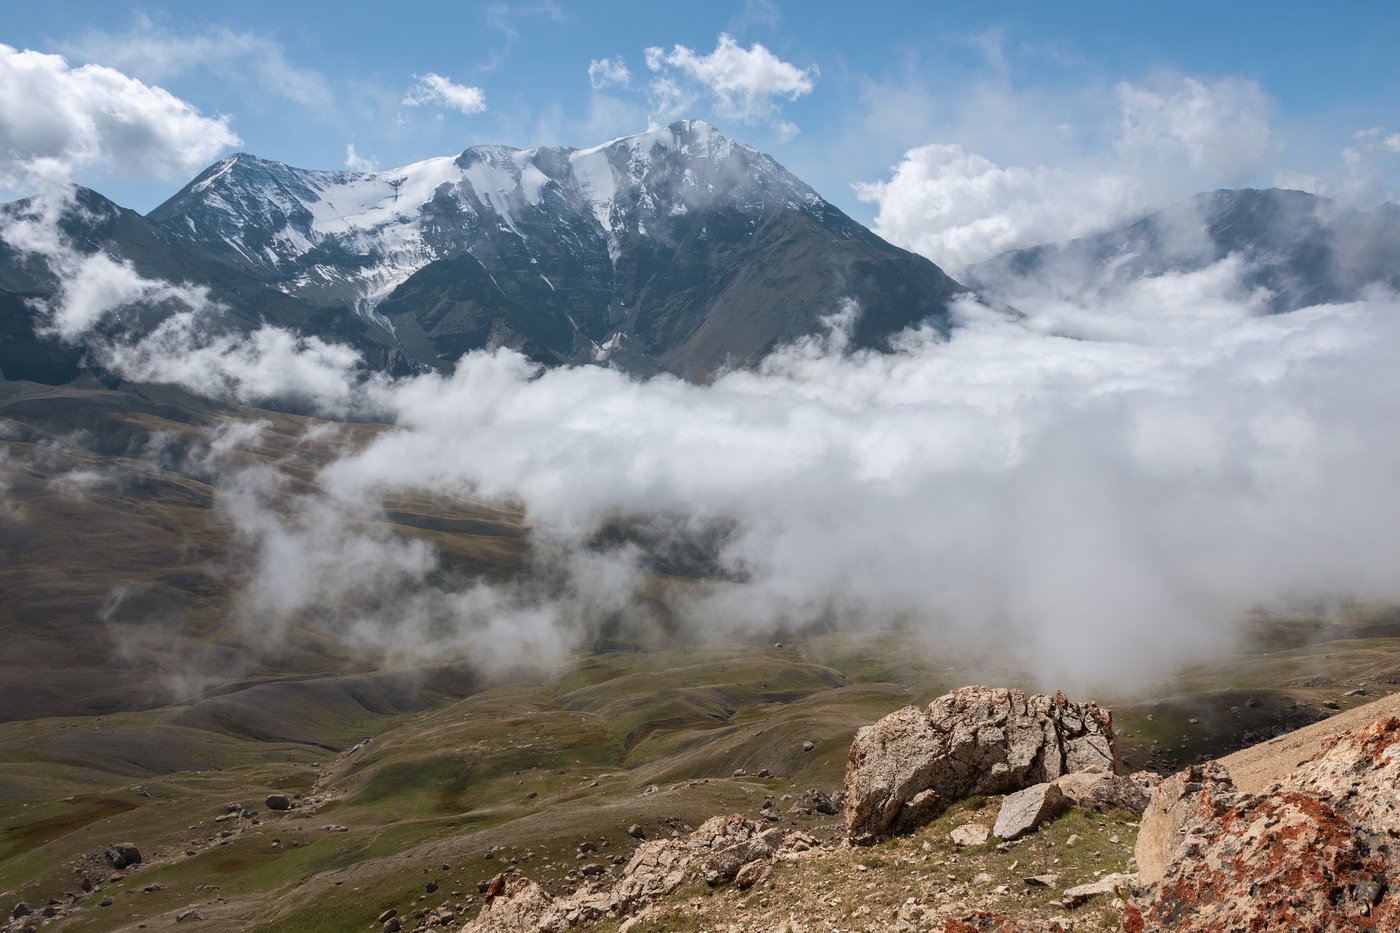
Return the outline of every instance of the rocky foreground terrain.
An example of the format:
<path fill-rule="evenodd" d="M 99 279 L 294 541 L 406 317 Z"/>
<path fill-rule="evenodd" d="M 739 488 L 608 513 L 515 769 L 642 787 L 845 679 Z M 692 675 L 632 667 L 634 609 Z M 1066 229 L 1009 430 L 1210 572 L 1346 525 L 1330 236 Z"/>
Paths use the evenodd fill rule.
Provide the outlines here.
<path fill-rule="evenodd" d="M 1388 700 L 1372 705 L 1378 717 L 1362 728 L 1339 731 L 1314 726 L 1321 748 L 1286 776 L 1254 791 L 1238 789 L 1220 762 L 1191 766 L 1164 780 L 1147 772 L 1116 775 L 1111 715 L 1091 704 L 1003 689 L 970 686 L 941 697 L 924 709 L 906 707 L 859 731 L 852 746 L 841 801 L 846 834 L 835 843 L 780 825 L 779 804 L 768 800 L 758 821 L 737 814 L 715 817 L 684 837 L 642 841 L 614 880 L 600 864 L 581 873 L 598 879 L 565 896 L 552 896 L 523 873 L 507 869 L 485 885 L 480 912 L 460 933 L 549 932 L 594 924 L 619 930 L 874 930 L 1022 933 L 1100 929 L 1128 931 L 1393 930 L 1400 921 L 1388 883 L 1397 866 L 1391 842 L 1399 833 L 1400 722 Z M 402 918 L 392 909 L 378 918 L 385 932 L 452 924 L 456 912 L 446 906 Z M 793 811 L 833 811 L 837 803 L 814 790 L 791 804 Z"/>

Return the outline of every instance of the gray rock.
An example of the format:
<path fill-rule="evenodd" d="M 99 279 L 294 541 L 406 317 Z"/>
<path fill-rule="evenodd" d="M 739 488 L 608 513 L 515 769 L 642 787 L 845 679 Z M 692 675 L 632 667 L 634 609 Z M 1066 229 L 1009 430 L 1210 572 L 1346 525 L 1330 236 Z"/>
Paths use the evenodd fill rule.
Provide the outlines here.
<path fill-rule="evenodd" d="M 991 829 L 984 824 L 974 823 L 968 823 L 957 827 L 950 832 L 950 839 L 955 845 L 964 846 L 982 845 L 986 843 Z"/>
<path fill-rule="evenodd" d="M 739 889 L 748 889 L 767 880 L 771 877 L 773 870 L 772 860 L 764 858 L 750 862 L 741 867 L 735 875 L 734 882 Z"/>
<path fill-rule="evenodd" d="M 128 842 L 114 844 L 106 849 L 105 857 L 115 869 L 120 869 L 141 863 L 142 855 L 135 844 Z"/>
<path fill-rule="evenodd" d="M 1067 807 L 1068 802 L 1059 787 L 1052 783 L 1044 783 L 1020 790 L 1004 799 L 992 832 L 1002 840 L 1014 840 L 1036 829 L 1043 823 Z"/>
<path fill-rule="evenodd" d="M 277 811 L 285 811 L 291 809 L 291 801 L 286 795 L 280 794 L 269 794 L 265 800 L 265 805 L 267 809 Z"/>
<path fill-rule="evenodd" d="M 1148 804 L 1150 792 L 1130 777 L 1100 771 L 1096 772 L 1077 772 L 1059 777 L 1053 782 L 1064 794 L 1070 804 L 1076 808 L 1099 811 L 1121 810 L 1141 816 Z"/>
<path fill-rule="evenodd" d="M 633 824 L 628 827 L 627 832 L 630 837 L 640 840 L 645 840 L 646 836 L 639 824 Z"/>
<path fill-rule="evenodd" d="M 858 731 L 849 754 L 845 780 L 844 814 L 851 843 L 869 845 L 886 835 L 911 829 L 932 819 L 957 800 L 977 794 L 1001 794 L 1048 781 L 1076 771 L 1095 769 L 1112 772 L 1116 763 L 1111 715 L 1093 704 L 1071 702 L 1061 694 L 1028 696 L 1017 690 L 974 686 L 947 693 L 923 709 L 908 706 Z"/>
<path fill-rule="evenodd" d="M 1077 908 L 1096 896 L 1122 894 L 1130 895 L 1138 879 L 1136 874 L 1113 873 L 1095 881 L 1067 889 L 1062 893 L 1061 902 L 1067 908 Z"/>

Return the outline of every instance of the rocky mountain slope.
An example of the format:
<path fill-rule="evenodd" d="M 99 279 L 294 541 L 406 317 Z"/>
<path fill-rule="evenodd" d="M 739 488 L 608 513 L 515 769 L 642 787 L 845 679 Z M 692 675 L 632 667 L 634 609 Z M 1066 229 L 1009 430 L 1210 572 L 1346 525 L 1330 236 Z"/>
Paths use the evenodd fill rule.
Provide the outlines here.
<path fill-rule="evenodd" d="M 1196 271 L 1236 253 L 1243 259 L 1247 271 L 1244 287 L 1267 289 L 1267 306 L 1276 314 L 1322 303 L 1358 300 L 1369 287 L 1400 289 L 1400 208 L 1387 203 L 1370 212 L 1346 208 L 1325 197 L 1287 189 L 1241 189 L 1203 193 L 1123 227 L 1093 236 L 1012 251 L 969 268 L 966 276 L 971 285 L 995 292 L 1011 287 L 1020 292 L 1032 289 L 1054 294 L 1079 293 L 1091 286 L 1099 291 L 1147 276 Z"/>
<path fill-rule="evenodd" d="M 964 289 L 923 258 L 891 246 L 846 216 L 770 157 L 728 138 L 701 121 L 682 121 L 589 149 L 475 146 L 460 154 L 370 173 L 308 171 L 238 153 L 218 162 L 149 215 L 162 231 L 287 294 L 318 307 L 347 307 L 421 364 L 447 368 L 466 350 L 508 344 L 548 362 L 614 362 L 632 369 L 699 375 L 725 365 L 748 365 L 779 344 L 812 332 L 849 297 L 860 305 L 855 345 L 878 346 L 891 334 L 926 319 L 946 331 L 949 301 Z"/>

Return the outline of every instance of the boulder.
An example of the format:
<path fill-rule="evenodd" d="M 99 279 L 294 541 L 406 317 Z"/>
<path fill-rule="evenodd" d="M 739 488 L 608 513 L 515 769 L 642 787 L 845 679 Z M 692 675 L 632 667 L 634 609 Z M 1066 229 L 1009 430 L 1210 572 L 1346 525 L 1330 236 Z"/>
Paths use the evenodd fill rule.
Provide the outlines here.
<path fill-rule="evenodd" d="M 116 869 L 121 869 L 141 863 L 142 855 L 135 844 L 128 842 L 114 844 L 108 847 L 105 853 L 106 860 Z"/>
<path fill-rule="evenodd" d="M 1400 779 L 1400 719 L 1388 718 L 1329 740 L 1318 754 L 1264 793 L 1239 793 L 1219 764 L 1188 768 L 1161 783 L 1144 814 L 1137 854 L 1142 881 L 1155 883 L 1125 911 L 1124 929 L 1133 933 L 1165 933 L 1170 930 L 1302 930 L 1351 931 L 1400 929 L 1400 901 L 1390 889 L 1390 879 L 1400 873 L 1400 853 L 1389 841 L 1400 835 L 1400 806 L 1394 791 Z"/>
<path fill-rule="evenodd" d="M 269 794 L 265 800 L 265 805 L 267 809 L 277 811 L 285 811 L 291 809 L 291 801 L 285 794 Z"/>
<path fill-rule="evenodd" d="M 1035 830 L 1043 823 L 1068 808 L 1068 801 L 1057 785 L 1053 783 L 1042 783 L 1016 792 L 1006 797 L 999 812 L 992 831 L 1000 840 L 1013 840 Z"/>
<path fill-rule="evenodd" d="M 808 813 L 816 813 L 828 815 L 836 815 L 839 811 L 836 803 L 829 795 L 817 788 L 811 788 L 799 796 L 791 808 L 789 812 Z"/>
<path fill-rule="evenodd" d="M 765 858 L 749 862 L 740 868 L 735 875 L 734 882 L 737 887 L 745 890 L 763 882 L 772 876 L 773 864 L 771 860 Z"/>
<path fill-rule="evenodd" d="M 1107 895 L 1124 896 L 1131 896 L 1139 878 L 1136 874 L 1124 873 L 1113 873 L 1091 882 L 1066 889 L 1061 896 L 1061 903 L 1067 908 L 1076 908 L 1096 897 Z"/>
<path fill-rule="evenodd" d="M 1145 810 L 1150 799 L 1150 792 L 1132 778 L 1103 771 L 1084 771 L 1063 775 L 1052 782 L 1060 789 L 1069 804 L 1075 808 L 1102 812 L 1121 810 L 1140 816 Z"/>
<path fill-rule="evenodd" d="M 565 928 L 563 920 L 555 908 L 554 899 L 538 884 L 524 876 L 507 881 L 502 874 L 492 881 L 491 888 L 500 893 L 488 894 L 477 918 L 462 928 L 461 933 L 517 933 L 521 931 L 537 931 L 541 933 L 554 933 Z"/>
<path fill-rule="evenodd" d="M 485 903 L 477 919 L 463 927 L 461 933 L 503 933 L 508 930 L 535 933 L 553 933 L 607 917 L 627 917 L 643 909 L 652 900 L 671 893 L 696 874 L 712 885 L 731 880 L 743 888 L 763 882 L 771 875 L 774 860 L 784 854 L 783 846 L 791 831 L 777 828 L 767 829 L 739 814 L 710 818 L 686 838 L 644 841 L 637 848 L 615 884 L 553 898 L 530 879 L 497 876 L 484 886 Z M 793 833 L 803 841 L 813 845 L 815 840 Z"/>
<path fill-rule="evenodd" d="M 1197 819 L 1196 809 L 1203 804 L 1211 814 L 1231 800 L 1235 787 L 1224 768 L 1213 762 L 1203 765 L 1192 765 L 1164 780 L 1158 785 L 1142 815 L 1134 853 L 1140 879 L 1145 884 L 1155 883 L 1162 878 L 1185 834 L 1187 825 Z"/>
<path fill-rule="evenodd" d="M 905 707 L 858 731 L 849 753 L 844 788 L 844 814 L 851 843 L 867 845 L 887 835 L 917 827 L 935 817 L 955 801 L 974 794 L 1002 794 L 1055 779 L 1071 772 L 1094 769 L 1113 772 L 1116 762 L 1110 713 L 1090 703 L 1074 703 L 1061 694 L 1028 696 L 1015 690 L 971 685 L 938 698 L 925 709 Z"/>

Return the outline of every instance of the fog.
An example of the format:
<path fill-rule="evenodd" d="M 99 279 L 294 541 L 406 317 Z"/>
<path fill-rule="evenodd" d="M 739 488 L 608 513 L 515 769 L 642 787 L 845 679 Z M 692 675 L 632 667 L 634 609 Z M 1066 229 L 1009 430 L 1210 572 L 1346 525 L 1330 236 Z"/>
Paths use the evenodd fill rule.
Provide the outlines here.
<path fill-rule="evenodd" d="M 1227 649 L 1250 611 L 1400 598 L 1400 499 L 1394 492 L 1400 469 L 1400 304 L 1393 295 L 1267 316 L 1268 294 L 1245 287 L 1249 270 L 1237 255 L 1198 271 L 1103 284 L 1083 275 L 1049 294 L 1002 283 L 1018 314 L 964 299 L 952 338 L 915 329 L 890 353 L 849 352 L 845 337 L 860 308 L 832 308 L 825 334 L 779 350 L 755 371 L 732 371 L 703 386 L 664 376 L 642 381 L 602 367 L 541 368 L 508 350 L 467 354 L 452 373 L 393 381 L 365 376 L 351 351 L 267 327 L 252 334 L 218 333 L 208 296 L 176 283 L 131 283 L 131 267 L 12 229 L 6 240 L 86 272 L 72 281 L 117 280 L 123 289 L 64 288 L 45 310 L 57 335 L 90 338 L 89 353 L 116 372 L 229 400 L 297 402 L 331 417 L 373 413 L 394 425 L 363 448 L 345 449 L 320 471 L 317 493 L 292 493 L 276 469 L 240 467 L 230 454 L 257 437 L 256 424 L 204 455 L 250 572 L 237 613 L 270 647 L 306 614 L 395 664 L 465 653 L 487 667 L 557 663 L 609 625 L 655 626 L 657 553 L 700 548 L 708 564 L 708 583 L 668 588 L 666 620 L 672 638 L 765 638 L 791 631 L 907 629 L 942 657 L 984 651 L 1048 684 L 1131 684 Z M 463 580 L 423 541 L 397 535 L 381 522 L 384 496 L 413 491 L 522 506 L 532 531 L 529 567 L 512 581 Z M 157 332 L 140 340 L 95 337 L 90 327 L 155 294 L 173 309 Z M 602 534 L 621 524 L 646 530 L 640 539 Z"/>

